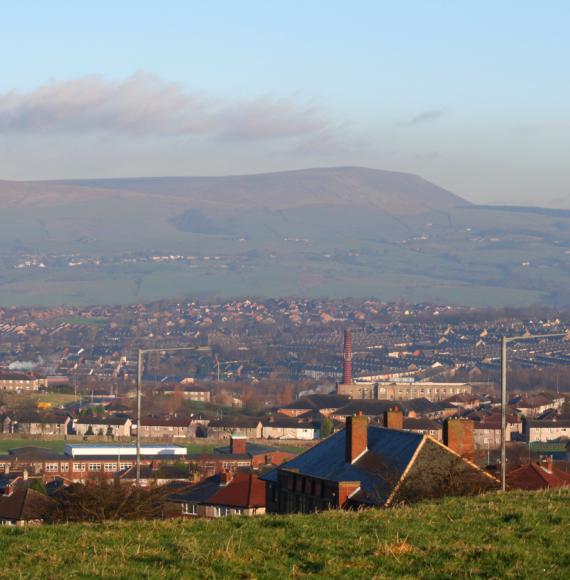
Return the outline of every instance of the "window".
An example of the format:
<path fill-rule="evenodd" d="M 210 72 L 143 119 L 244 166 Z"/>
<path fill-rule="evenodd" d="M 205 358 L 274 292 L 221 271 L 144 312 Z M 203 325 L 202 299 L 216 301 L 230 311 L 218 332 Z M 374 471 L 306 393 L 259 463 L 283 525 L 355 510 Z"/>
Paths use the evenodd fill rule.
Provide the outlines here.
<path fill-rule="evenodd" d="M 91 472 L 100 472 L 101 470 L 101 464 L 99 463 L 90 463 L 92 464 L 88 464 L 88 471 Z"/>
<path fill-rule="evenodd" d="M 63 472 L 69 472 L 69 463 L 61 463 L 60 466 L 60 471 Z"/>
<path fill-rule="evenodd" d="M 104 466 L 104 471 L 107 472 L 113 472 L 117 471 L 117 464 L 115 463 L 105 463 Z"/>
<path fill-rule="evenodd" d="M 45 465 L 45 469 L 46 473 L 51 473 L 60 471 L 59 470 L 59 464 L 57 463 L 46 463 Z"/>
<path fill-rule="evenodd" d="M 182 507 L 182 513 L 185 515 L 191 515 L 195 516 L 198 515 L 197 509 L 197 505 L 192 503 L 188 504 L 189 503 L 184 503 Z"/>
<path fill-rule="evenodd" d="M 120 465 L 120 469 L 123 470 L 124 470 L 128 469 L 132 467 L 132 463 L 121 463 Z"/>
<path fill-rule="evenodd" d="M 73 466 L 73 470 L 76 472 L 85 472 L 85 464 L 81 463 L 74 463 Z"/>

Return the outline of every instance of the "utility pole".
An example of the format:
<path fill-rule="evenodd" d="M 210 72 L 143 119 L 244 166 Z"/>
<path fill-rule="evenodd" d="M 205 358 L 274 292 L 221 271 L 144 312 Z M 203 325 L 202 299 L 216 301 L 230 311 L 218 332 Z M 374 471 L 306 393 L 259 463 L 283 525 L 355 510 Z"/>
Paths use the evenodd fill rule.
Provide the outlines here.
<path fill-rule="evenodd" d="M 506 428 L 507 392 L 508 344 L 514 342 L 547 338 L 570 338 L 570 331 L 560 333 L 545 334 L 535 335 L 528 335 L 509 337 L 503 336 L 501 342 L 501 490 L 506 492 Z"/>
<path fill-rule="evenodd" d="M 501 342 L 501 490 L 506 492 L 506 424 L 507 396 L 507 347 L 508 341 L 507 337 L 503 336 Z"/>
<path fill-rule="evenodd" d="M 192 346 L 193 347 L 167 347 L 159 348 L 139 349 L 138 352 L 137 375 L 137 422 L 136 445 L 136 483 L 137 487 L 140 487 L 141 458 L 140 432 L 141 434 L 141 402 L 142 382 L 144 355 L 148 353 L 155 353 L 172 352 L 196 350 L 196 347 Z"/>

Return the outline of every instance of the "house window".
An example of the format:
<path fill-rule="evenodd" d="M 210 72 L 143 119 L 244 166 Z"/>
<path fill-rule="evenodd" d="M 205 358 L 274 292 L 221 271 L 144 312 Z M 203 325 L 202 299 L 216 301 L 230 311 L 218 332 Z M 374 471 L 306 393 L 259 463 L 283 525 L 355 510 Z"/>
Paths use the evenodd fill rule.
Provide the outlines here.
<path fill-rule="evenodd" d="M 124 470 L 128 469 L 132 467 L 132 463 L 121 463 L 120 465 L 120 469 L 123 470 Z"/>
<path fill-rule="evenodd" d="M 115 472 L 117 469 L 117 464 L 115 463 L 105 463 L 104 466 L 104 471 L 107 472 Z"/>
<path fill-rule="evenodd" d="M 45 471 L 48 473 L 58 472 L 59 470 L 59 464 L 57 463 L 46 463 L 45 466 Z"/>
<path fill-rule="evenodd" d="M 73 470 L 76 472 L 85 472 L 85 464 L 81 463 L 74 463 L 73 466 Z"/>
<path fill-rule="evenodd" d="M 198 515 L 197 508 L 197 504 L 192 503 L 188 504 L 189 503 L 184 503 L 182 509 L 182 513 L 185 515 L 190 515 L 194 516 Z"/>
<path fill-rule="evenodd" d="M 88 464 L 88 471 L 91 472 L 100 472 L 101 470 L 101 464 L 99 463 L 90 463 L 92 464 Z"/>
<path fill-rule="evenodd" d="M 60 466 L 60 471 L 63 472 L 69 472 L 69 463 L 61 463 Z"/>

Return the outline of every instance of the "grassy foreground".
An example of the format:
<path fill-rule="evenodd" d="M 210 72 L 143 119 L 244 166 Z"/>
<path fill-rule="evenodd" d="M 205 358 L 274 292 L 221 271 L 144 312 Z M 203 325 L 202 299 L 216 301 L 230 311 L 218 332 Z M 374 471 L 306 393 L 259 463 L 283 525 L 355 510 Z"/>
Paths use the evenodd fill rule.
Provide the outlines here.
<path fill-rule="evenodd" d="M 82 577 L 223 578 L 279 578 L 302 575 L 325 577 L 378 578 L 525 577 L 569 578 L 570 569 L 570 546 L 568 540 L 570 525 L 570 490 L 552 492 L 495 494 L 469 499 L 455 498 L 385 511 L 371 510 L 358 513 L 332 512 L 316 515 L 209 520 L 132 523 L 115 523 L 104 525 L 66 525 L 20 529 L 0 529 L 1 562 L 0 577 Z"/>

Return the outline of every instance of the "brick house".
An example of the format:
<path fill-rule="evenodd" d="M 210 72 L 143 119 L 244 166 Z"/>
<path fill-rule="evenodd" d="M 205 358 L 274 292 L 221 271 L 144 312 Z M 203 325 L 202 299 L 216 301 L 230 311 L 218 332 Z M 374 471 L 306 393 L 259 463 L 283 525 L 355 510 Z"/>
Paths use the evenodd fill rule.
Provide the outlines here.
<path fill-rule="evenodd" d="M 74 426 L 76 434 L 82 436 L 89 436 L 93 435 L 100 436 L 125 437 L 130 437 L 132 422 L 130 418 L 126 417 L 111 416 L 102 418 L 92 417 L 81 417 L 74 422 Z"/>
<path fill-rule="evenodd" d="M 180 383 L 172 386 L 168 385 L 162 387 L 158 390 L 161 394 L 169 396 L 176 395 L 180 395 L 185 399 L 197 402 L 209 403 L 211 400 L 211 390 L 192 384 L 186 384 Z"/>
<path fill-rule="evenodd" d="M 111 446 L 67 445 L 64 454 L 57 453 L 49 449 L 38 447 L 27 447 L 12 449 L 5 455 L 0 455 L 0 473 L 6 473 L 25 470 L 32 476 L 42 476 L 46 483 L 59 477 L 72 482 L 82 482 L 92 479 L 111 479 L 117 474 L 132 468 L 135 464 L 134 446 Z M 151 466 L 156 470 L 160 465 L 172 462 L 186 462 L 186 449 L 176 446 L 143 446 L 141 452 L 141 466 Z M 174 448 L 179 451 L 183 450 L 183 454 L 173 455 L 167 453 Z"/>
<path fill-rule="evenodd" d="M 195 465 L 199 472 L 205 475 L 211 475 L 225 471 L 235 471 L 241 468 L 258 468 L 264 465 L 279 465 L 293 458 L 294 454 L 277 448 L 250 442 L 242 435 L 233 434 L 230 438 L 229 445 L 215 449 L 210 453 L 188 454 L 188 460 Z"/>
<path fill-rule="evenodd" d="M 267 486 L 267 511 L 274 513 L 312 512 L 338 507 L 351 509 L 370 506 L 389 506 L 399 502 L 410 502 L 447 495 L 470 495 L 500 487 L 498 480 L 461 455 L 473 453 L 472 422 L 456 420 L 450 421 L 445 435 L 448 447 L 429 436 L 395 429 L 369 426 L 367 417 L 362 416 L 347 417 L 346 427 L 300 455 L 262 476 Z"/>
<path fill-rule="evenodd" d="M 36 525 L 42 523 L 44 519 L 54 504 L 54 500 L 42 493 L 26 487 L 22 487 L 6 495 L 0 495 L 0 526 L 22 526 L 32 524 Z"/>
<path fill-rule="evenodd" d="M 260 480 L 258 476 L 250 470 L 240 470 L 234 474 L 230 472 L 224 472 L 213 476 L 180 492 L 169 496 L 168 501 L 180 506 L 180 514 L 185 517 L 209 517 L 214 518 L 239 515 L 244 516 L 250 516 L 261 515 L 265 513 L 265 503 L 266 499 L 264 482 Z"/>
<path fill-rule="evenodd" d="M 562 395 L 558 395 L 553 393 L 546 392 L 526 397 L 519 397 L 514 400 L 513 403 L 519 413 L 527 418 L 535 418 L 550 409 L 560 410 L 564 404 L 566 398 Z"/>
<path fill-rule="evenodd" d="M 71 419 L 69 415 L 48 413 L 44 414 L 36 413 L 27 413 L 29 414 L 19 415 L 12 421 L 11 427 L 13 432 L 31 435 L 65 435 L 69 433 L 71 428 Z"/>
<path fill-rule="evenodd" d="M 13 392 L 32 392 L 37 391 L 47 386 L 46 379 L 42 378 L 34 373 L 30 372 L 26 372 L 6 370 L 0 370 L 0 391 Z"/>
<path fill-rule="evenodd" d="M 495 448 L 499 447 L 501 442 L 501 420 L 500 415 L 483 415 L 480 420 L 474 420 L 474 438 L 475 446 L 480 449 Z M 522 435 L 522 430 L 523 426 L 520 418 L 516 416 L 507 415 L 506 432 L 506 441 L 516 440 L 518 435 Z"/>
<path fill-rule="evenodd" d="M 242 416 L 231 416 L 220 419 L 211 420 L 208 426 L 208 436 L 213 438 L 224 439 L 229 438 L 232 433 L 238 431 L 249 439 L 260 439 L 262 436 L 262 423 L 260 419 Z"/>
<path fill-rule="evenodd" d="M 332 413 L 349 402 L 349 397 L 344 395 L 332 394 L 315 394 L 313 395 L 308 395 L 288 405 L 278 408 L 278 413 L 294 417 L 298 417 L 312 411 L 329 418 Z"/>
<path fill-rule="evenodd" d="M 553 462 L 551 456 L 547 460 L 541 463 L 531 463 L 515 468 L 507 473 L 507 484 L 510 489 L 517 489 L 534 490 L 550 488 L 570 487 L 570 473 L 559 468 Z"/>
<path fill-rule="evenodd" d="M 305 420 L 282 415 L 273 415 L 266 418 L 262 419 L 262 438 L 267 439 L 313 440 L 320 438 L 320 423 L 311 419 Z"/>
<path fill-rule="evenodd" d="M 148 417 L 146 418 L 141 418 L 141 437 L 146 438 L 187 438 L 196 436 L 196 429 L 192 425 L 193 421 L 189 418 L 160 418 Z M 133 429 L 136 433 L 136 424 L 133 424 Z"/>
<path fill-rule="evenodd" d="M 570 419 L 567 419 L 554 417 L 552 420 L 523 419 L 523 430 L 527 443 L 552 441 L 559 439 L 570 438 Z"/>

